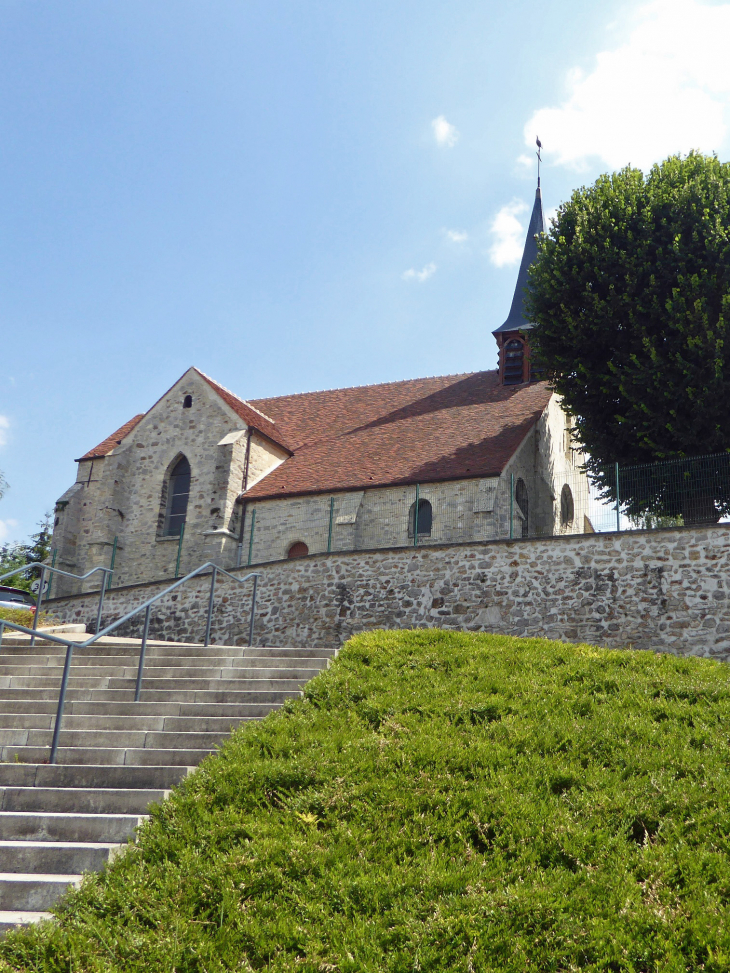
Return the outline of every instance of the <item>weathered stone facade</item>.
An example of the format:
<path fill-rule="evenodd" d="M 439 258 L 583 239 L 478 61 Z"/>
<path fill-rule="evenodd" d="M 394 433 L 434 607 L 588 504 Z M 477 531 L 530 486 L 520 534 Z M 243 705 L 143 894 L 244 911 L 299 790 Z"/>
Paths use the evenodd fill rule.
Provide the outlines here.
<path fill-rule="evenodd" d="M 261 565 L 255 639 L 257 645 L 337 646 L 354 632 L 378 628 L 436 627 L 549 638 L 725 659 L 730 658 L 730 526 L 584 535 L 321 555 Z M 210 578 L 193 580 L 162 603 L 153 616 L 152 633 L 157 637 L 200 640 L 204 630 Z M 212 636 L 217 643 L 242 643 L 247 636 L 250 588 L 222 579 L 217 590 Z M 107 624 L 166 585 L 158 583 L 110 591 L 103 620 Z M 49 608 L 60 621 L 94 623 L 96 599 L 91 594 L 49 602 Z"/>
<path fill-rule="evenodd" d="M 80 460 L 76 482 L 57 504 L 53 546 L 58 552 L 57 566 L 70 573 L 82 574 L 97 566 L 109 566 L 116 537 L 114 585 L 126 585 L 175 574 L 179 538 L 163 535 L 166 481 L 177 460 L 184 455 L 189 461 L 192 475 L 180 566 L 182 575 L 210 558 L 228 565 L 235 563 L 241 509 L 235 502 L 242 488 L 247 449 L 249 454 L 249 484 L 280 464 L 287 453 L 260 436 L 252 435 L 249 447 L 247 426 L 192 368 L 156 404 L 113 451 L 102 457 Z M 76 592 L 78 583 L 59 577 L 55 583 L 58 594 Z M 190 397 L 191 405 L 183 408 L 186 396 Z M 92 583 L 98 586 L 98 574 Z"/>

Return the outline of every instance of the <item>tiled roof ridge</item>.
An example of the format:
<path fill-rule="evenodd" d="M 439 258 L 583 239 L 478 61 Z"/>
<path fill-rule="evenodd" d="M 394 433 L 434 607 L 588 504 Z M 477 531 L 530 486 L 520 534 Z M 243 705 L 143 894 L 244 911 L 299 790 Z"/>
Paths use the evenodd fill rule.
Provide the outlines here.
<path fill-rule="evenodd" d="M 210 376 L 205 373 L 200 369 L 193 365 L 194 370 L 213 386 L 222 390 L 236 399 L 244 405 L 275 426 L 276 424 L 275 420 L 256 407 L 248 400 L 243 399 L 235 393 Z"/>
<path fill-rule="evenodd" d="M 306 392 L 288 393 L 276 396 L 262 396 L 252 401 L 270 401 L 280 399 L 289 399 L 312 395 L 328 393 L 354 391 L 391 385 L 401 385 L 438 379 L 461 379 L 482 373 L 497 372 L 497 368 L 478 371 L 443 375 L 424 376 L 408 379 L 403 379 L 380 382 L 367 383 L 360 385 L 311 390 Z"/>

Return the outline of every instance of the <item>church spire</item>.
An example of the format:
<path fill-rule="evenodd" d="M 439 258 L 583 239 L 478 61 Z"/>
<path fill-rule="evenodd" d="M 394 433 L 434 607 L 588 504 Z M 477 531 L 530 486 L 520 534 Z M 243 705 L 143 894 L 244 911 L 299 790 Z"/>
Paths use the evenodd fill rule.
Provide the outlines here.
<path fill-rule="evenodd" d="M 533 381 L 537 378 L 530 364 L 530 349 L 526 334 L 533 326 L 526 316 L 524 304 L 525 293 L 528 283 L 528 270 L 538 254 L 538 236 L 544 232 L 544 226 L 539 171 L 541 143 L 538 138 L 538 181 L 533 208 L 528 228 L 513 299 L 508 317 L 502 325 L 493 332 L 499 346 L 499 382 L 504 385 L 515 385 Z"/>
<path fill-rule="evenodd" d="M 500 333 L 517 330 L 526 330 L 532 328 L 533 324 L 528 321 L 524 312 L 524 294 L 528 281 L 528 269 L 537 256 L 538 248 L 537 237 L 544 232 L 544 224 L 540 186 L 538 185 L 521 261 L 515 290 L 509 315 L 505 322 L 492 333 L 496 335 Z"/>

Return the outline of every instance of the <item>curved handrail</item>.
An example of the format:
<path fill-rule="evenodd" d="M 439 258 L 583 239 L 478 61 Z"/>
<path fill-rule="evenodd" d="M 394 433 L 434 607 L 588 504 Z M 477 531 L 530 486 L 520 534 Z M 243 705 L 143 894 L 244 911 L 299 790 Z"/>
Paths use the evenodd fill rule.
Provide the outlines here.
<path fill-rule="evenodd" d="M 74 647 L 85 647 L 92 644 L 144 610 L 145 617 L 136 684 L 134 701 L 138 702 L 140 696 L 151 610 L 152 605 L 187 581 L 211 568 L 211 580 L 204 646 L 209 645 L 215 587 L 218 572 L 241 584 L 253 578 L 252 602 L 249 625 L 249 646 L 252 643 L 259 572 L 252 572 L 240 579 L 212 562 L 206 562 L 135 608 L 99 632 L 100 608 L 97 617 L 97 631 L 89 639 L 77 642 L 47 633 L 42 636 L 45 640 L 67 645 L 67 649 L 58 703 L 49 763 L 55 763 L 56 754 L 65 705 L 65 698 L 72 656 Z M 30 629 L 19 624 L 0 619 L 0 649 L 5 627 L 32 635 L 31 644 L 35 644 L 36 628 Z M 40 562 L 34 562 L 19 570 L 38 566 Z M 95 568 L 89 574 L 97 570 L 110 571 L 106 568 Z M 33 625 L 37 624 L 38 610 Z M 46 564 L 41 568 L 50 568 Z"/>
<path fill-rule="evenodd" d="M 27 573 L 34 568 L 40 568 L 40 582 L 33 627 L 36 631 L 44 590 L 46 572 L 50 572 L 78 580 L 85 580 L 98 571 L 103 572 L 95 629 L 98 633 L 101 622 L 102 611 L 105 591 L 107 587 L 107 576 L 111 577 L 113 570 L 102 566 L 93 568 L 85 574 L 78 575 L 64 571 L 51 565 L 47 565 L 42 562 L 30 562 L 0 576 L 0 582 L 19 573 Z M 31 645 L 35 645 L 35 634 L 31 640 Z"/>

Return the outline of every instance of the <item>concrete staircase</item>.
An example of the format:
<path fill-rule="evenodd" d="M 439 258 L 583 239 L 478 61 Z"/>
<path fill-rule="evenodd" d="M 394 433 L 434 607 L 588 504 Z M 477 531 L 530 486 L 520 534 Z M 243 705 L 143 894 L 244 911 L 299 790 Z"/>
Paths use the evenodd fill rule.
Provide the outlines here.
<path fill-rule="evenodd" d="M 66 647 L 39 640 L 32 648 L 29 637 L 6 632 L 0 656 L 0 931 L 46 917 L 48 908 L 87 871 L 100 869 L 131 840 L 151 801 L 159 801 L 240 723 L 260 719 L 290 697 L 299 696 L 305 683 L 327 665 L 334 650 L 216 646 L 149 641 L 141 701 L 133 702 L 140 640 L 108 638 L 74 652 L 56 765 L 47 764 Z M 80 641 L 87 637 L 80 633 L 64 636 Z"/>

